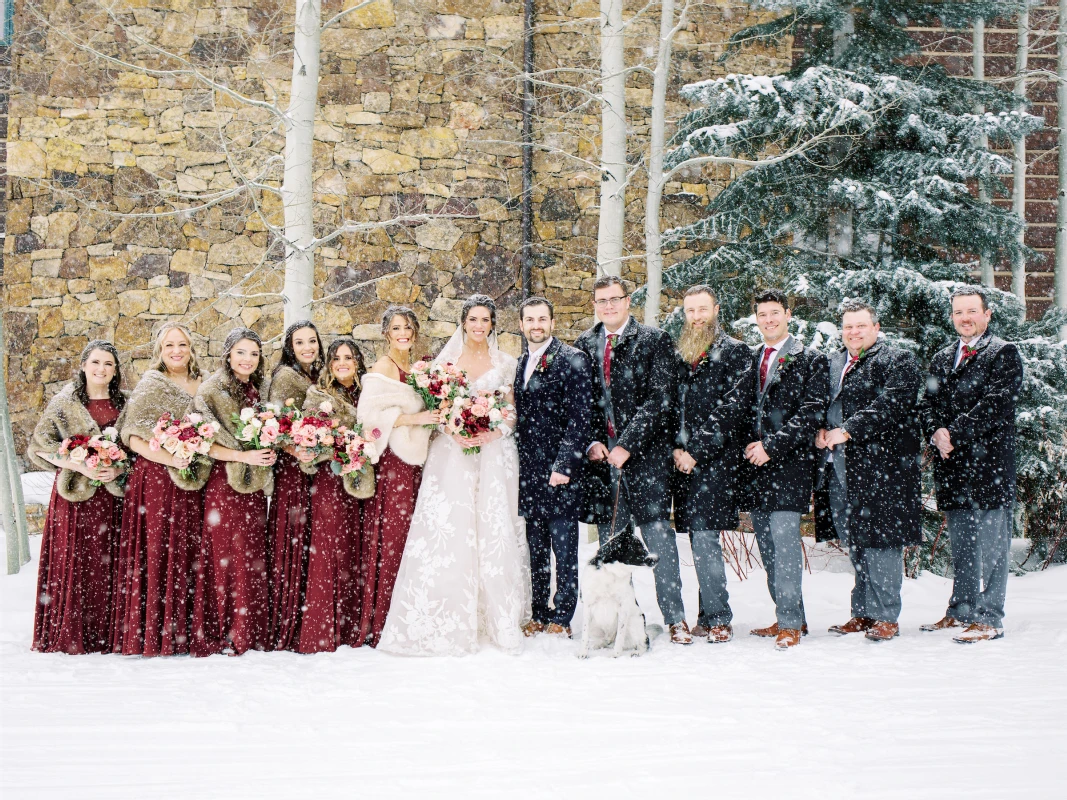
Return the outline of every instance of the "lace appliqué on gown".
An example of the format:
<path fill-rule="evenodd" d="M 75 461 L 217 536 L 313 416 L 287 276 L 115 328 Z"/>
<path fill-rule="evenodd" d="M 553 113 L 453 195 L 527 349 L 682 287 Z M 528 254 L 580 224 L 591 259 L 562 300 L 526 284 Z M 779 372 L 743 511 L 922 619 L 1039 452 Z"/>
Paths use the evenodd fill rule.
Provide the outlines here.
<path fill-rule="evenodd" d="M 413 655 L 460 655 L 478 651 L 480 638 L 508 652 L 519 652 L 523 641 L 521 626 L 530 619 L 531 597 L 528 550 L 523 520 L 518 516 L 518 455 L 513 436 L 505 436 L 481 447 L 481 453 L 467 456 L 450 437 L 442 435 L 432 441 L 386 624 L 378 650 Z M 516 360 L 501 352 L 496 365 L 472 384 L 475 389 L 498 389 L 509 384 L 515 372 Z"/>

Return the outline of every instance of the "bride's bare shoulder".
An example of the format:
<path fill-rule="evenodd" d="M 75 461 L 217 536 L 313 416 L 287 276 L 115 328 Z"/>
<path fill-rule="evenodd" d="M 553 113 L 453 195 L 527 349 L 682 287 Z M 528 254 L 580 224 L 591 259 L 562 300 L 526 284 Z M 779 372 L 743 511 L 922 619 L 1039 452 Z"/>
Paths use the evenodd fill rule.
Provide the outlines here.
<path fill-rule="evenodd" d="M 383 375 L 391 378 L 395 380 L 399 380 L 399 368 L 387 357 L 382 357 L 376 361 L 369 372 Z"/>

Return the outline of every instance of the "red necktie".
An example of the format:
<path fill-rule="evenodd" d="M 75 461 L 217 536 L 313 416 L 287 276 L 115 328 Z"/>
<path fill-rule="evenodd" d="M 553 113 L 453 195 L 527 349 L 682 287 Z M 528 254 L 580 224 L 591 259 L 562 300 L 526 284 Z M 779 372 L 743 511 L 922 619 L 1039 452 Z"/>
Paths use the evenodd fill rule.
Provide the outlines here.
<path fill-rule="evenodd" d="M 606 386 L 610 386 L 611 380 L 611 364 L 614 341 L 618 336 L 618 334 L 608 334 L 607 339 L 604 357 L 604 380 Z"/>
<path fill-rule="evenodd" d="M 852 368 L 859 362 L 860 358 L 859 356 L 852 356 L 849 361 L 846 365 L 842 374 L 842 381 L 845 375 L 847 375 Z"/>
<path fill-rule="evenodd" d="M 765 386 L 769 370 L 770 357 L 774 351 L 772 348 L 765 346 L 763 357 L 761 361 L 760 372 L 760 389 L 763 390 Z"/>
<path fill-rule="evenodd" d="M 604 378 L 605 386 L 610 387 L 611 364 L 614 341 L 618 336 L 618 334 L 609 334 L 607 338 L 604 357 Z M 615 438 L 615 430 L 610 417 L 607 420 L 607 432 L 611 438 Z"/>

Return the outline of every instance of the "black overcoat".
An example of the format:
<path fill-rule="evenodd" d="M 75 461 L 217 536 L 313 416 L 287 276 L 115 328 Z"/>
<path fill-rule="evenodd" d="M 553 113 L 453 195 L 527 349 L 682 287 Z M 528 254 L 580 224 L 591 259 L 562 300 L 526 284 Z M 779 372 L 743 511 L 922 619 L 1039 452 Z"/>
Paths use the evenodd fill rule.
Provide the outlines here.
<path fill-rule="evenodd" d="M 611 410 L 618 444 L 631 454 L 623 469 L 631 512 L 637 525 L 669 519 L 671 510 L 670 479 L 674 433 L 672 424 L 676 394 L 676 359 L 672 339 L 665 331 L 641 324 L 631 317 L 616 342 L 613 351 L 611 371 Z M 592 440 L 608 444 L 607 414 L 608 406 L 598 348 L 598 338 L 603 327 L 600 322 L 577 338 L 575 346 L 588 356 L 593 366 Z M 608 463 L 586 460 L 583 484 L 587 523 L 610 524 L 612 516 L 612 483 Z"/>
<path fill-rule="evenodd" d="M 719 411 L 711 415 L 703 428 L 693 438 L 690 447 L 702 452 L 732 438 L 741 453 L 750 442 L 761 441 L 771 460 L 757 468 L 745 459 L 738 475 L 738 509 L 748 511 L 790 511 L 807 513 L 811 506 L 812 486 L 816 455 L 815 435 L 824 424 L 828 395 L 828 362 L 825 356 L 790 336 L 769 368 L 765 392 L 759 392 L 759 366 L 764 347 L 757 347 L 751 356 L 748 368 Z"/>
<path fill-rule="evenodd" d="M 932 359 L 922 406 L 923 430 L 927 440 L 940 428 L 948 428 L 954 449 L 946 460 L 935 451 L 933 459 L 938 510 L 988 510 L 1009 507 L 1015 502 L 1016 484 L 1016 405 L 1023 382 L 1023 362 L 1016 346 L 986 332 L 975 345 L 977 354 L 954 366 L 959 340 L 938 352 Z"/>
<path fill-rule="evenodd" d="M 733 440 L 724 441 L 723 446 L 695 453 L 689 450 L 690 435 L 701 428 L 709 417 L 722 405 L 727 395 L 749 367 L 752 352 L 745 343 L 721 334 L 705 357 L 694 366 L 679 359 L 678 396 L 674 447 L 686 451 L 698 462 L 693 472 L 687 475 L 675 469 L 672 474 L 672 489 L 676 530 L 683 532 L 736 529 L 739 523 L 736 493 L 738 474 L 742 464 L 742 451 Z"/>
<path fill-rule="evenodd" d="M 556 519 L 579 520 L 584 516 L 581 487 L 584 454 L 590 443 L 591 387 L 592 368 L 587 355 L 554 338 L 531 376 L 529 383 L 524 385 L 525 372 L 529 356 L 528 350 L 519 361 L 514 383 L 514 394 L 518 420 L 516 429 L 519 458 L 519 511 L 524 518 L 549 520 Z M 556 487 L 549 486 L 550 475 L 554 471 L 572 478 L 569 483 Z"/>
<path fill-rule="evenodd" d="M 839 395 L 843 422 L 841 426 L 851 437 L 843 446 L 847 495 L 849 507 L 849 541 L 855 546 L 876 548 L 914 545 L 921 542 L 921 469 L 922 453 L 918 407 L 923 378 L 917 359 L 908 351 L 879 342 L 866 352 L 844 378 Z M 815 493 L 816 535 L 820 541 L 838 539 L 831 516 L 826 481 L 834 479 L 831 473 L 834 467 L 825 461 L 825 451 L 820 451 L 818 488 Z M 831 402 L 848 355 L 844 352 L 831 359 L 830 381 L 832 389 Z"/>

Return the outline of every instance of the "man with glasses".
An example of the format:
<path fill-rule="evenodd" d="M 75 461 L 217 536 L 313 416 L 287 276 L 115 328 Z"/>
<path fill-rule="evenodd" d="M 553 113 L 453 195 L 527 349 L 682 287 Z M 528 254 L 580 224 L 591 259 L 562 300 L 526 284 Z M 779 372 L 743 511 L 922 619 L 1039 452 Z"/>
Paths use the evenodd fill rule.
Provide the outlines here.
<path fill-rule="evenodd" d="M 592 444 L 586 452 L 591 463 L 587 472 L 589 520 L 600 525 L 601 546 L 627 528 L 632 517 L 650 551 L 659 558 L 654 570 L 658 602 L 673 643 L 689 644 L 693 641 L 684 617 L 676 535 L 670 524 L 671 498 L 668 486 L 673 465 L 673 408 L 676 392 L 675 355 L 672 341 L 667 332 L 640 324 L 630 316 L 630 298 L 620 278 L 606 275 L 594 283 L 594 306 L 599 322 L 579 337 L 574 346 L 586 353 L 594 365 Z M 608 494 L 596 491 L 596 487 L 610 486 Z"/>

